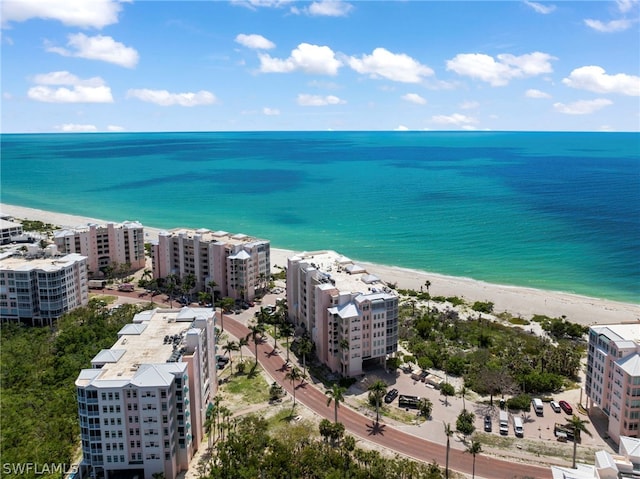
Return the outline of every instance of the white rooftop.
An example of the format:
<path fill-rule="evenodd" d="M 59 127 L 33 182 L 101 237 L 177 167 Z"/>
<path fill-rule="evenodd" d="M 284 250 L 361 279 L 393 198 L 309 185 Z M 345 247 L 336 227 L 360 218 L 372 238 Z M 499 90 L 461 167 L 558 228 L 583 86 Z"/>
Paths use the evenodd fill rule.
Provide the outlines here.
<path fill-rule="evenodd" d="M 614 342 L 625 341 L 632 341 L 635 343 L 640 343 L 640 323 L 628 323 L 626 324 L 617 324 L 598 326 L 592 326 L 591 329 L 599 335 L 604 335 Z"/>
<path fill-rule="evenodd" d="M 169 231 L 164 231 L 160 232 L 160 235 L 165 236 L 181 236 L 192 239 L 198 237 L 201 242 L 224 243 L 222 244 L 238 245 L 255 242 L 264 242 L 267 240 L 262 240 L 242 233 L 232 234 L 223 230 L 214 231 L 204 228 L 195 229 L 181 228 L 176 228 Z"/>
<path fill-rule="evenodd" d="M 28 259 L 21 257 L 12 256 L 2 258 L 0 266 L 3 270 L 7 270 L 19 272 L 25 272 L 37 270 L 52 272 L 71 265 L 79 261 L 86 260 L 86 257 L 76 253 L 72 253 L 64 256 Z"/>

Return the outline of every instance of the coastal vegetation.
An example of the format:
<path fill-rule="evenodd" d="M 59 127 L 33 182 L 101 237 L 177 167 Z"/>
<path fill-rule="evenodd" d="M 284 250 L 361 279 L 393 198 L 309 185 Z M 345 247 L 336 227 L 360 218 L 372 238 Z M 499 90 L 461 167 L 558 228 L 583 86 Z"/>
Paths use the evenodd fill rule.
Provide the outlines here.
<path fill-rule="evenodd" d="M 107 309 L 103 301 L 91 300 L 88 306 L 75 309 L 59 318 L 54 328 L 37 328 L 24 326 L 19 323 L 8 323 L 1 326 L 0 352 L 1 364 L 1 382 L 0 407 L 2 411 L 0 430 L 2 439 L 0 453 L 3 463 L 70 464 L 74 461 L 79 441 L 79 428 L 74 383 L 81 369 L 89 367 L 91 359 L 103 348 L 109 348 L 117 338 L 117 333 L 138 312 L 146 308 L 133 305 L 124 305 L 115 309 Z M 31 470 L 13 476 L 7 473 L 6 477 L 35 477 L 35 471 Z M 60 472 L 52 473 L 50 477 L 60 477 Z M 37 477 L 48 477 L 44 474 Z"/>
<path fill-rule="evenodd" d="M 409 290 L 398 290 L 404 299 L 400 311 L 400 339 L 412 355 L 404 361 L 410 360 L 423 369 L 433 368 L 443 370 L 447 376 L 462 377 L 465 387 L 482 395 L 489 395 L 492 402 L 493 395 L 514 395 L 523 394 L 524 400 L 512 400 L 514 407 L 525 402 L 529 394 L 541 394 L 554 392 L 569 384 L 577 378 L 585 348 L 583 337 L 588 329 L 565 318 L 552 318 L 540 315 L 534 316 L 531 321 L 537 323 L 548 335 L 541 336 L 523 328 L 531 322 L 503 313 L 497 317 L 493 315 L 493 302 L 476 302 L 470 305 L 455 297 L 449 298 L 430 297 L 428 293 Z M 444 299 L 451 306 L 425 308 L 424 304 L 440 303 Z M 460 314 L 463 309 L 467 315 L 464 319 Z M 444 391 L 443 395 L 452 395 L 451 391 Z"/>

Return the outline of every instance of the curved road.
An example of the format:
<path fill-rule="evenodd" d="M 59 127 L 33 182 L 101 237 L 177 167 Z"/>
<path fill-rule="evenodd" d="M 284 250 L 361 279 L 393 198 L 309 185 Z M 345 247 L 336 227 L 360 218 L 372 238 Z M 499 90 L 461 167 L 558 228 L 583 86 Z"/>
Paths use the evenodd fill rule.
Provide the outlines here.
<path fill-rule="evenodd" d="M 372 420 L 345 406 L 340 406 L 337 419 L 343 423 L 347 431 L 356 436 L 407 456 L 426 462 L 435 462 L 441 466 L 445 464 L 446 446 L 429 441 L 382 424 L 376 429 Z M 481 455 L 476 455 L 475 468 L 476 477 L 496 479 L 532 478 L 549 479 L 553 477 L 550 468 L 510 462 Z M 262 341 L 258 346 L 258 360 L 263 368 L 290 393 L 293 394 L 291 382 L 284 379 L 287 370 L 283 359 L 277 354 L 273 354 L 273 346 Z M 312 410 L 322 417 L 334 421 L 334 406 L 327 407 L 327 396 L 321 391 L 309 384 L 305 383 L 301 386 L 296 386 L 296 400 Z M 469 454 L 451 447 L 449 457 L 449 469 L 469 474 L 472 473 L 473 457 Z M 249 332 L 247 327 L 231 317 L 225 315 L 224 324 L 227 332 L 238 338 L 247 336 Z M 255 347 L 252 342 L 249 347 L 253 352 Z"/>

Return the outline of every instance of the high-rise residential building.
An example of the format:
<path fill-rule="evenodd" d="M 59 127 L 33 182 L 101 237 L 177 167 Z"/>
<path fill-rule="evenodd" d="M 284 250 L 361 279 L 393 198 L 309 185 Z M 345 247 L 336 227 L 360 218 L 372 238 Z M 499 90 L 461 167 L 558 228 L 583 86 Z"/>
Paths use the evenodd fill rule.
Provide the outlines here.
<path fill-rule="evenodd" d="M 80 306 L 88 304 L 87 258 L 76 253 L 63 256 L 56 255 L 55 246 L 51 245 L 46 251 L 48 256 L 35 246 L 30 246 L 41 253 L 30 255 L 19 255 L 8 253 L 0 257 L 0 319 L 15 320 L 29 321 L 34 325 L 50 324 L 64 313 Z"/>
<path fill-rule="evenodd" d="M 217 390 L 217 377 L 215 355 L 214 311 L 210 308 L 185 308 L 179 309 L 158 309 L 141 312 L 119 331 L 117 340 L 111 348 L 100 351 L 91 362 L 92 368 L 82 370 L 76 380 L 77 396 L 83 458 L 80 464 L 82 477 L 102 477 L 106 479 L 122 477 L 152 478 L 156 474 L 172 479 L 188 469 L 194 454 L 202 444 L 207 411 Z"/>
<path fill-rule="evenodd" d="M 145 267 L 144 228 L 139 222 L 126 221 L 122 223 L 90 224 L 72 229 L 61 230 L 54 232 L 54 241 L 60 252 L 67 253 L 78 253 L 87 257 L 90 275 L 95 275 L 109 265 L 130 265 L 130 270 L 138 270 Z"/>
<path fill-rule="evenodd" d="M 589 330 L 588 353 L 585 386 L 585 391 L 591 403 L 589 407 L 599 407 L 608 417 L 608 435 L 615 443 L 619 442 L 621 436 L 637 437 L 640 429 L 640 323 L 635 323 L 593 326 Z"/>
<path fill-rule="evenodd" d="M 398 295 L 376 276 L 357 264 L 333 251 L 318 251 L 304 253 L 288 258 L 287 277 L 287 307 L 290 321 L 307 331 L 315 345 L 317 358 L 333 371 L 349 377 L 362 374 L 364 366 L 384 363 L 385 359 L 397 353 L 398 339 Z"/>
<path fill-rule="evenodd" d="M 195 279 L 194 291 L 209 291 L 212 280 L 216 285 L 214 289 L 223 297 L 251 300 L 256 296 L 256 290 L 265 286 L 270 276 L 270 241 L 255 238 L 242 234 L 232 234 L 222 231 L 212 231 L 205 229 L 192 230 L 179 229 L 168 232 L 161 232 L 153 249 L 153 278 L 165 278 L 171 274 L 177 275 L 180 279 L 192 274 Z"/>

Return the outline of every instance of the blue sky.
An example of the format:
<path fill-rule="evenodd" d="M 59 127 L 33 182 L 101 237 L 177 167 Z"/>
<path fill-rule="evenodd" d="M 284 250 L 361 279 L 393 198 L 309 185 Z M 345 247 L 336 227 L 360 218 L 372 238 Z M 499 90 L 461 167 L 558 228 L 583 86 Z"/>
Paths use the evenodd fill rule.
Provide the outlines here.
<path fill-rule="evenodd" d="M 179 1 L 49 0 L 2 0 L 2 61 L 2 132 L 340 130 L 425 130 L 640 131 L 640 4 L 638 0 L 568 2 L 500 1 L 360 1 L 322 0 L 307 2 L 280 0 Z"/>

